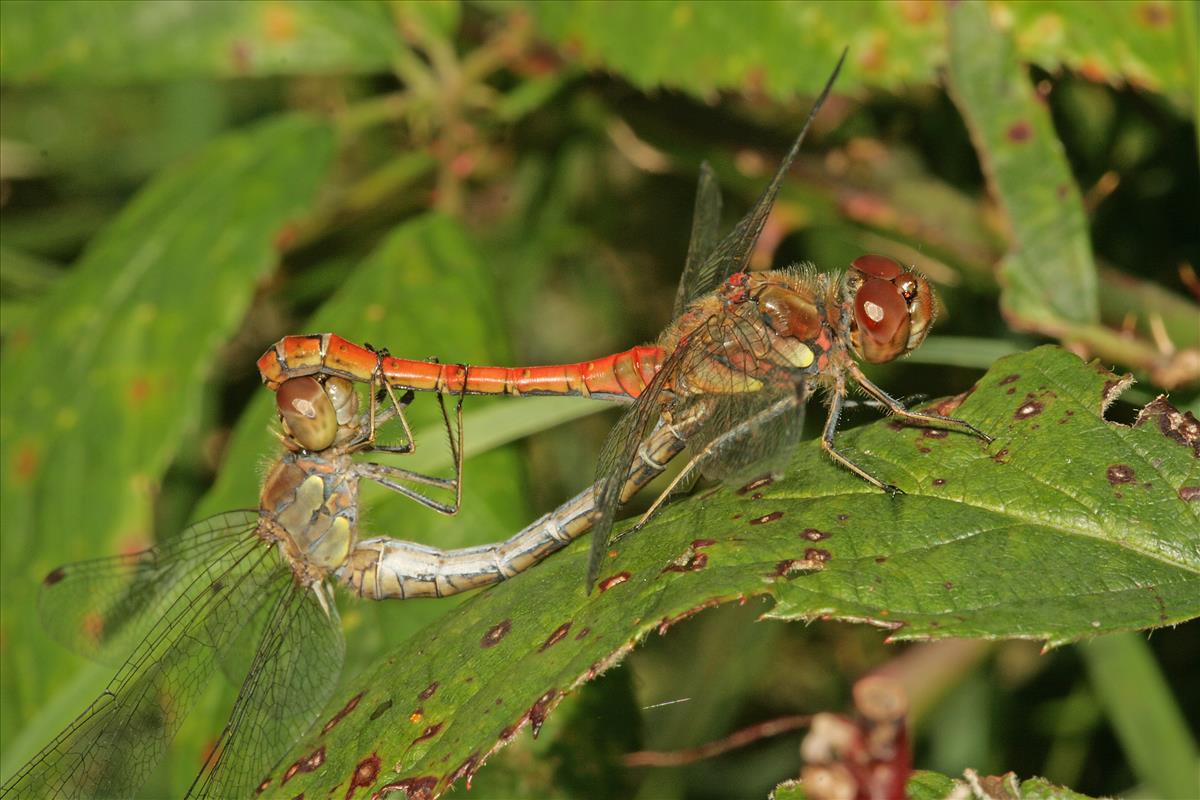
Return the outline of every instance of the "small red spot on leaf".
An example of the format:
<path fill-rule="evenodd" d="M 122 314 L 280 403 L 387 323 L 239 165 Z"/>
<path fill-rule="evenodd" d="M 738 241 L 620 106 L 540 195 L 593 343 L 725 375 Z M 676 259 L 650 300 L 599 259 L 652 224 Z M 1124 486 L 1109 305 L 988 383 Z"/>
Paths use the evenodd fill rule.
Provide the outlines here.
<path fill-rule="evenodd" d="M 1018 421 L 1028 419 L 1039 414 L 1045 409 L 1041 402 L 1034 400 L 1028 400 L 1019 407 L 1014 413 L 1013 418 Z"/>
<path fill-rule="evenodd" d="M 936 478 L 932 480 L 932 485 L 941 487 L 947 483 L 946 479 L 940 478 Z"/>
<path fill-rule="evenodd" d="M 512 626 L 511 620 L 505 619 L 488 630 L 480 640 L 480 646 L 484 648 L 489 648 L 498 644 L 509 632 Z"/>
<path fill-rule="evenodd" d="M 1010 374 L 999 381 L 997 385 L 1007 385 L 1014 382 L 1020 378 L 1020 374 Z"/>
<path fill-rule="evenodd" d="M 819 562 L 823 563 L 831 560 L 832 556 L 830 552 L 826 550 L 818 548 L 809 548 L 805 550 L 805 559 L 812 562 Z"/>
<path fill-rule="evenodd" d="M 322 746 L 307 756 L 300 759 L 288 767 L 281 779 L 280 786 L 284 785 L 297 774 L 303 772 L 312 772 L 323 764 L 325 760 L 325 748 Z"/>
<path fill-rule="evenodd" d="M 360 692 L 349 700 L 346 705 L 333 716 L 322 728 L 322 735 L 326 734 L 332 729 L 349 713 L 358 705 L 365 692 Z"/>
<path fill-rule="evenodd" d="M 807 528 L 802 532 L 801 536 L 807 540 L 812 541 L 820 541 L 829 538 L 831 534 L 815 528 Z"/>
<path fill-rule="evenodd" d="M 1200 486 L 1181 486 L 1178 491 L 1178 495 L 1180 499 L 1186 502 L 1191 502 L 1200 501 Z"/>
<path fill-rule="evenodd" d="M 346 800 L 350 800 L 359 788 L 368 788 L 373 785 L 379 773 L 380 767 L 380 759 L 376 752 L 372 754 L 358 763 L 350 779 L 350 784 L 344 796 Z"/>
<path fill-rule="evenodd" d="M 1134 470 L 1129 466 L 1122 464 L 1114 464 L 1107 468 L 1106 475 L 1109 483 L 1114 486 L 1120 484 L 1132 483 L 1136 478 Z"/>
<path fill-rule="evenodd" d="M 766 524 L 778 520 L 784 516 L 784 512 L 780 511 L 777 511 L 755 518 L 749 520 L 749 524 L 756 525 Z"/>
<path fill-rule="evenodd" d="M 671 572 L 676 572 L 680 573 L 698 571 L 706 567 L 708 560 L 708 554 L 699 551 L 703 548 L 715 544 L 715 540 L 709 539 L 698 539 L 693 541 L 683 554 L 663 568 L 662 573 Z"/>
<path fill-rule="evenodd" d="M 768 476 L 764 476 L 751 481 L 737 490 L 735 494 L 740 495 L 744 495 L 758 489 L 769 485 L 773 483 L 773 478 Z"/>
<path fill-rule="evenodd" d="M 426 727 L 422 734 L 417 737 L 413 740 L 413 744 L 430 739 L 437 735 L 443 727 L 443 722 Z"/>
<path fill-rule="evenodd" d="M 418 698 L 421 700 L 427 700 L 432 697 L 439 687 L 439 682 L 434 681 L 418 694 Z"/>
<path fill-rule="evenodd" d="M 793 578 L 800 574 L 807 574 L 813 572 L 813 563 L 800 559 L 787 559 L 778 562 L 773 573 L 769 574 L 768 577 L 781 578 Z"/>
<path fill-rule="evenodd" d="M 572 622 L 566 622 L 556 628 L 539 648 L 538 652 L 543 652 L 558 642 L 565 638 L 571 627 Z"/>
<path fill-rule="evenodd" d="M 127 389 L 127 394 L 131 408 L 137 409 L 141 407 L 149 396 L 151 392 L 151 382 L 146 376 L 138 376 L 129 381 Z"/>
<path fill-rule="evenodd" d="M 27 444 L 18 448 L 15 454 L 13 464 L 14 472 L 16 476 L 21 482 L 25 482 L 34 475 L 39 465 L 39 460 L 36 449 L 32 446 Z"/>
<path fill-rule="evenodd" d="M 528 716 L 531 726 L 533 738 L 537 738 L 548 714 L 550 705 L 558 695 L 557 690 L 552 688 L 543 694 L 533 705 L 528 712 Z"/>
<path fill-rule="evenodd" d="M 1011 125 L 1007 132 L 1008 139 L 1013 142 L 1022 143 L 1027 141 L 1032 138 L 1033 133 L 1032 128 L 1028 121 L 1020 120 Z"/>
<path fill-rule="evenodd" d="M 605 592 L 615 586 L 628 581 L 631 575 L 628 571 L 623 571 L 607 578 L 599 582 L 598 588 L 601 593 Z"/>
<path fill-rule="evenodd" d="M 590 627 L 584 627 L 574 637 L 577 642 L 587 637 L 590 632 Z"/>

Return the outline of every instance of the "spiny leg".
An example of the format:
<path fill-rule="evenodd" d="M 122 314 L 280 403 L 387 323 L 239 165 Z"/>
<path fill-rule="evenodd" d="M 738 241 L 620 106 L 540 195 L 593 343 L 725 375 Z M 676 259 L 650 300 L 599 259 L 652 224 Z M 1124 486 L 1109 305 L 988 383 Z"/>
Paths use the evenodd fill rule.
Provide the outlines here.
<path fill-rule="evenodd" d="M 415 451 L 415 442 L 404 409 L 414 400 L 415 394 L 411 389 L 398 398 L 393 389 L 383 376 L 383 359 L 389 355 L 387 349 L 375 349 L 368 342 L 365 346 L 377 355 L 376 367 L 372 374 L 369 386 L 368 409 L 364 414 L 365 430 L 348 446 L 354 451 L 368 449 L 384 452 L 406 454 Z M 399 417 L 404 433 L 404 445 L 376 445 L 377 430 L 394 417 Z M 389 398 L 390 404 L 381 410 L 379 406 L 384 396 Z"/>
<path fill-rule="evenodd" d="M 463 364 L 457 364 L 463 374 L 462 386 L 458 394 L 456 405 L 456 424 L 453 430 L 444 404 L 444 398 L 441 392 L 437 393 L 437 398 L 446 430 L 453 463 L 455 476 L 453 480 L 455 495 L 453 507 L 456 513 L 461 505 L 462 484 L 464 451 L 463 442 L 464 438 L 463 407 L 469 381 L 469 365 Z"/>
<path fill-rule="evenodd" d="M 691 458 L 669 485 L 654 501 L 630 531 L 636 532 L 642 529 L 657 512 L 679 483 L 685 480 L 701 464 L 725 445 L 780 414 L 797 408 L 807 394 L 801 387 L 796 394 L 778 401 L 748 418 L 716 437 Z"/>
<path fill-rule="evenodd" d="M 828 415 L 821 438 L 822 449 L 836 462 L 870 484 L 894 496 L 905 493 L 895 486 L 881 481 L 857 465 L 835 448 L 834 441 L 838 421 L 844 404 L 846 388 L 844 376 L 838 372 L 830 398 Z"/>
<path fill-rule="evenodd" d="M 453 479 L 428 476 L 420 473 L 374 462 L 366 462 L 353 465 L 353 470 L 359 475 L 415 501 L 437 512 L 450 516 L 458 512 L 458 503 L 451 505 L 435 500 L 398 482 L 402 480 L 444 489 L 455 488 L 457 482 Z"/>
<path fill-rule="evenodd" d="M 994 438 L 981 431 L 965 420 L 926 413 L 910 411 L 898 400 L 892 397 L 881 388 L 869 380 L 856 363 L 851 362 L 848 368 L 851 374 L 862 389 L 881 403 L 893 414 L 900 418 L 923 426 L 946 427 L 959 430 L 982 439 L 989 444 Z"/>

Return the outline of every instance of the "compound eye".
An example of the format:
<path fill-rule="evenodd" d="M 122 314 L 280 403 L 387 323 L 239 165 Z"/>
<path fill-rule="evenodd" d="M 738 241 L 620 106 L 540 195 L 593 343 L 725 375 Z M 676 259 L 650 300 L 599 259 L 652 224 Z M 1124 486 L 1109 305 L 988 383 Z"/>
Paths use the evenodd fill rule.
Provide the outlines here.
<path fill-rule="evenodd" d="M 895 260 L 885 256 L 873 254 L 868 254 L 856 258 L 851 264 L 851 268 L 861 273 L 865 276 L 877 278 L 888 281 L 894 280 L 905 272 L 904 268 Z"/>
<path fill-rule="evenodd" d="M 282 384 L 276 394 L 278 411 L 288 433 L 306 450 L 319 451 L 329 447 L 334 441 L 338 429 L 337 414 L 333 404 L 320 383 L 312 377 L 292 378 Z"/>
<path fill-rule="evenodd" d="M 895 341 L 902 325 L 905 329 L 903 337 L 907 338 L 908 308 L 904 297 L 894 284 L 878 278 L 866 278 L 855 294 L 854 309 L 857 323 L 875 343 L 884 344 Z"/>
<path fill-rule="evenodd" d="M 353 385 L 349 380 L 336 376 L 326 378 L 323 388 L 336 413 L 338 425 L 348 425 L 357 415 L 358 407 L 358 397 Z"/>

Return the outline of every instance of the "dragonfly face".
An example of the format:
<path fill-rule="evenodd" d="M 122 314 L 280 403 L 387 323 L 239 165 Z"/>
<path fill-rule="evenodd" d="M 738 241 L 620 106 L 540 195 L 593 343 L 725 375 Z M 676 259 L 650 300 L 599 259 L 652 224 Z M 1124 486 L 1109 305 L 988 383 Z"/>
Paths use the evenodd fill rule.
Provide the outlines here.
<path fill-rule="evenodd" d="M 932 291 L 926 278 L 918 273 L 906 270 L 898 261 L 880 255 L 865 255 L 854 260 L 843 281 L 843 317 L 848 327 L 847 334 L 852 348 L 860 358 L 870 363 L 883 363 L 912 351 L 921 344 L 933 322 L 934 310 Z"/>

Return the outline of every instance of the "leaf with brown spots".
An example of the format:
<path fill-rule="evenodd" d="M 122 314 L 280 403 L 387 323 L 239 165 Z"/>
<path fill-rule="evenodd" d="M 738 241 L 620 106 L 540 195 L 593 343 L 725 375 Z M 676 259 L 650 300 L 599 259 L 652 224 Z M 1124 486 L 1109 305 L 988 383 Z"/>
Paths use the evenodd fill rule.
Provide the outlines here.
<path fill-rule="evenodd" d="M 351 714 L 321 739 L 328 755 L 324 774 L 297 774 L 292 783 L 315 790 L 352 771 L 364 752 L 378 752 L 383 764 L 373 791 L 387 784 L 428 787 L 435 796 L 470 778 L 498 748 L 539 726 L 566 694 L 618 662 L 642 638 L 722 603 L 760 595 L 775 599 L 769 615 L 778 618 L 867 620 L 890 629 L 896 639 L 960 636 L 1040 639 L 1052 646 L 1102 633 L 1174 624 L 1200 614 L 1200 504 L 1181 499 L 1180 488 L 1200 485 L 1200 464 L 1187 440 L 1190 420 L 1160 400 L 1132 427 L 1109 423 L 1101 415 L 1102 385 L 1113 375 L 1093 369 L 1062 349 L 1046 347 L 998 361 L 956 412 L 997 438 L 990 446 L 959 433 L 930 439 L 918 428 L 877 423 L 841 434 L 838 444 L 860 464 L 900 485 L 907 494 L 892 499 L 832 464 L 815 443 L 802 447 L 786 477 L 747 493 L 724 489 L 673 503 L 643 531 L 618 539 L 598 591 L 587 596 L 581 584 L 588 542 L 578 543 L 533 569 L 469 599 L 358 680 L 332 705 L 330 716 L 360 690 L 367 709 L 392 701 L 423 710 L 421 716 Z M 1125 496 L 1115 499 L 1108 472 L 1121 464 L 1136 478 L 1119 485 Z M 1043 408 L 1032 420 L 1014 413 L 1033 399 Z M 318 739 L 309 737 L 287 763 L 312 753 Z M 1068 423 L 1031 428 L 1038 418 L 1068 419 Z M 424 737 L 432 723 L 442 725 L 435 736 Z"/>

